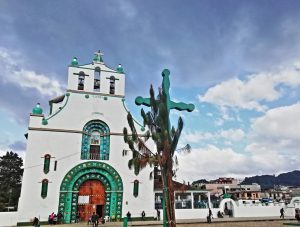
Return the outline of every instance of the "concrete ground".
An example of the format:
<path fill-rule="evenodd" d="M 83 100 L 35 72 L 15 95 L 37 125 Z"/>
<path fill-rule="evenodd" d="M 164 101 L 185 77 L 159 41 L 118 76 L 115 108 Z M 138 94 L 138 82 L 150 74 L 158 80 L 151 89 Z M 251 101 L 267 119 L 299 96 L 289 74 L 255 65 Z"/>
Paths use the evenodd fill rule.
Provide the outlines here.
<path fill-rule="evenodd" d="M 296 224 L 298 222 L 292 218 L 287 218 L 284 220 L 280 219 L 277 217 L 270 217 L 266 218 L 225 218 L 213 219 L 211 224 L 206 223 L 206 220 L 202 219 L 178 220 L 177 227 L 199 227 L 197 226 L 204 227 L 283 227 L 289 225 L 284 225 L 284 223 L 292 223 Z M 151 227 L 162 227 L 162 221 L 136 221 L 134 222 L 128 222 L 128 226 Z M 122 227 L 124 223 L 120 222 L 108 222 L 103 225 L 101 224 L 97 227 Z M 68 224 L 58 225 L 61 227 L 88 227 L 87 223 L 80 223 L 76 224 Z M 43 225 L 43 227 L 47 227 L 47 225 Z M 90 224 L 89 227 L 93 227 Z"/>

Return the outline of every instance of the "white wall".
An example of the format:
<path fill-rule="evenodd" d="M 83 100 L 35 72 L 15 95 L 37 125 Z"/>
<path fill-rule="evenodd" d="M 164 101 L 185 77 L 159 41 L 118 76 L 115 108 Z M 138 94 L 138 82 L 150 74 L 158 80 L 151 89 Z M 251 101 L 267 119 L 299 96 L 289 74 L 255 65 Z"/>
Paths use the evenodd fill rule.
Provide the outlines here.
<path fill-rule="evenodd" d="M 0 225 L 1 227 L 16 226 L 17 222 L 17 212 L 0 212 Z"/>
<path fill-rule="evenodd" d="M 72 168 L 80 163 L 85 162 L 90 160 L 81 160 L 81 150 L 82 134 L 78 133 L 58 132 L 56 131 L 28 130 L 28 137 L 25 167 L 21 195 L 20 199 L 18 221 L 25 222 L 30 218 L 36 216 L 40 216 L 40 221 L 46 221 L 50 213 L 57 212 L 58 207 L 60 186 L 63 178 Z M 80 93 L 70 92 L 69 100 L 65 107 L 49 120 L 47 125 L 42 125 L 42 117 L 36 116 L 31 116 L 29 127 L 34 128 L 40 128 L 45 130 L 52 129 L 81 131 L 86 123 L 92 120 L 97 119 L 101 120 L 109 126 L 111 133 L 122 133 L 124 126 L 128 128 L 127 117 L 127 113 L 123 106 L 122 97 L 118 97 L 108 96 L 106 101 L 103 95 L 97 94 L 90 94 L 88 99 L 84 94 Z M 126 216 L 126 212 L 130 211 L 133 217 L 139 216 L 143 210 L 148 214 L 153 213 L 154 207 L 153 180 L 149 180 L 150 168 L 143 169 L 137 177 L 128 167 L 128 161 L 131 157 L 131 153 L 123 158 L 122 153 L 123 149 L 128 149 L 128 145 L 124 143 L 123 135 L 110 135 L 110 149 L 109 160 L 99 160 L 110 164 L 120 175 L 123 182 L 123 203 L 122 216 Z M 44 154 L 51 154 L 51 159 L 50 172 L 46 174 L 43 173 Z M 49 180 L 48 189 L 48 194 L 45 199 L 41 198 L 41 181 L 45 178 Z M 136 199 L 133 195 L 133 184 L 134 180 L 139 180 L 139 195 Z M 78 80 L 69 75 L 69 86 L 76 84 Z M 124 86 L 124 82 L 121 77 L 124 74 L 117 74 L 116 77 L 121 78 L 115 83 Z M 57 160 L 57 171 L 53 171 L 54 161 Z M 70 73 L 79 69 L 70 67 Z M 67 97 L 60 105 L 62 107 L 66 103 Z M 101 77 L 106 74 L 101 72 Z M 88 74 L 94 76 L 93 72 Z M 110 80 L 106 80 L 108 84 Z M 141 127 L 137 126 L 137 130 Z"/>

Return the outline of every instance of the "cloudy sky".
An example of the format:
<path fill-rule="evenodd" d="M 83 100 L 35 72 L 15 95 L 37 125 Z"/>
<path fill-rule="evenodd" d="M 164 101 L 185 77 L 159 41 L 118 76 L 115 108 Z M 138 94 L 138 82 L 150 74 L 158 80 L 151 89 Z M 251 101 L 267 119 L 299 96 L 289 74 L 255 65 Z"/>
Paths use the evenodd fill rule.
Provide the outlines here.
<path fill-rule="evenodd" d="M 104 53 L 104 62 L 113 68 L 122 62 L 127 78 L 126 96 L 127 104 L 138 117 L 139 107 L 134 106 L 134 98 L 139 95 L 146 96 L 151 83 L 157 88 L 161 82 L 161 72 L 165 67 L 171 70 L 171 95 L 174 100 L 194 103 L 197 109 L 191 113 L 173 111 L 172 116 L 174 123 L 180 114 L 184 119 L 185 125 L 180 146 L 189 143 L 192 147 L 191 154 L 179 153 L 179 180 L 193 181 L 202 178 L 213 179 L 220 176 L 232 176 L 242 178 L 246 176 L 265 174 L 273 174 L 298 169 L 300 164 L 299 152 L 300 136 L 300 28 L 300 2 L 289 0 L 232 1 L 204 0 L 129 1 L 115 0 L 93 1 L 77 0 L 49 1 L 29 0 L 25 1 L 1 0 L 0 8 L 0 155 L 9 149 L 24 155 L 26 144 L 24 134 L 27 130 L 29 114 L 32 108 L 37 102 L 41 102 L 43 108 L 48 112 L 48 100 L 63 93 L 66 87 L 67 77 L 67 67 L 75 55 L 81 64 L 91 62 L 94 52 L 99 49 Z"/>

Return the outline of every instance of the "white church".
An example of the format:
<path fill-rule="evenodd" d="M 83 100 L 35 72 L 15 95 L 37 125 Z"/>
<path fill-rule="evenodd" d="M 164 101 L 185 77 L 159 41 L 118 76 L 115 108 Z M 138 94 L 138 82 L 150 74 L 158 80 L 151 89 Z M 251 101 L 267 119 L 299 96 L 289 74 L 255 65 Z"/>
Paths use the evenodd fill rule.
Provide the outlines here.
<path fill-rule="evenodd" d="M 161 199 L 162 195 L 160 178 L 158 174 L 152 179 L 148 178 L 151 171 L 150 167 L 143 169 L 137 176 L 128 167 L 128 162 L 131 157 L 128 147 L 123 138 L 123 128 L 128 127 L 127 118 L 127 110 L 125 104 L 125 75 L 120 64 L 115 70 L 106 66 L 99 50 L 95 55 L 91 64 L 79 65 L 75 57 L 68 68 L 68 83 L 66 93 L 49 101 L 50 107 L 49 115 L 44 114 L 42 109 L 38 104 L 31 112 L 29 122 L 27 147 L 21 192 L 17 212 L 0 212 L 0 226 L 31 225 L 32 217 L 37 217 L 43 222 L 47 222 L 50 213 L 63 214 L 63 223 L 74 223 L 78 215 L 81 221 L 86 221 L 94 212 L 109 221 L 121 221 L 130 210 L 132 217 L 141 217 L 141 212 L 145 211 L 147 217 L 153 218 L 157 215 L 155 209 L 162 209 Z M 177 219 L 193 219 L 206 218 L 210 206 L 215 218 L 218 212 L 223 211 L 225 206 L 232 210 L 233 217 L 272 217 L 278 215 L 278 210 L 283 206 L 286 210 L 286 216 L 294 216 L 294 208 L 300 208 L 300 198 L 294 198 L 290 204 L 271 204 L 267 206 L 255 203 L 246 204 L 230 199 L 224 199 L 217 204 L 213 204 L 210 200 L 210 191 L 195 190 L 187 188 L 183 191 L 176 188 L 182 188 L 182 184 L 175 183 L 175 205 Z M 145 129 L 137 122 L 137 128 L 141 134 Z"/>
<path fill-rule="evenodd" d="M 125 76 L 121 64 L 115 70 L 106 66 L 99 50 L 95 55 L 91 64 L 79 65 L 75 57 L 68 69 L 68 82 L 66 94 L 49 101 L 51 114 L 46 116 L 40 106 L 35 107 L 30 115 L 26 156 L 21 194 L 18 209 L 18 223 L 26 222 L 33 217 L 40 217 L 40 221 L 48 221 L 48 215 L 53 212 L 63 214 L 65 223 L 73 223 L 78 214 L 81 220 L 87 220 L 95 211 L 101 217 L 106 217 L 113 221 L 119 221 L 129 210 L 133 216 L 139 216 L 143 209 L 147 214 L 153 213 L 154 207 L 153 180 L 149 180 L 150 169 L 143 170 L 137 177 L 128 167 L 128 161 L 132 155 L 124 156 L 123 151 L 129 148 L 123 138 L 123 128 L 128 126 L 127 119 L 127 111 L 124 103 L 125 99 Z"/>

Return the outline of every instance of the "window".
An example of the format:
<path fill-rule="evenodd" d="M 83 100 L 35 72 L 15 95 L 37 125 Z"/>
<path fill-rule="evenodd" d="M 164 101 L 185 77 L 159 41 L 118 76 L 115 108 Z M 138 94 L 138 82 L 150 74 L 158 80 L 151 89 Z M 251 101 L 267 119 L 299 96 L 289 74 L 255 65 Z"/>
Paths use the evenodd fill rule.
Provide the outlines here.
<path fill-rule="evenodd" d="M 83 131 L 82 141 L 81 154 L 81 159 L 86 160 L 108 160 L 109 158 L 110 135 L 110 131 L 108 126 L 103 122 L 99 120 L 94 120 L 89 122 L 84 126 Z"/>
<path fill-rule="evenodd" d="M 193 203 L 194 209 L 204 209 L 208 207 L 208 199 L 207 194 L 203 193 L 195 192 L 193 193 L 193 197 L 194 205 Z M 180 205 L 179 203 L 178 207 Z"/>
<path fill-rule="evenodd" d="M 99 92 L 100 90 L 100 68 L 98 67 L 96 67 L 94 73 L 94 91 Z"/>
<path fill-rule="evenodd" d="M 114 76 L 110 76 L 110 94 L 115 94 L 115 80 L 116 80 Z"/>
<path fill-rule="evenodd" d="M 54 165 L 54 171 L 58 170 L 57 169 L 57 160 L 55 160 Z"/>
<path fill-rule="evenodd" d="M 163 202 L 163 194 L 161 193 L 155 193 L 155 209 L 163 209 L 162 200 Z"/>
<path fill-rule="evenodd" d="M 48 181 L 49 180 L 45 179 L 43 180 L 42 181 L 41 196 L 42 198 L 46 198 L 47 197 L 48 185 Z"/>
<path fill-rule="evenodd" d="M 134 181 L 133 193 L 134 197 L 137 197 L 139 192 L 139 181 L 137 180 Z"/>
<path fill-rule="evenodd" d="M 84 86 L 85 76 L 84 72 L 80 72 L 79 74 L 78 81 L 78 90 L 84 90 Z"/>
<path fill-rule="evenodd" d="M 51 155 L 47 154 L 44 156 L 44 166 L 43 171 L 46 175 L 49 171 L 50 167 Z"/>
<path fill-rule="evenodd" d="M 175 193 L 175 209 L 190 209 L 192 208 L 192 204 L 191 193 Z"/>

